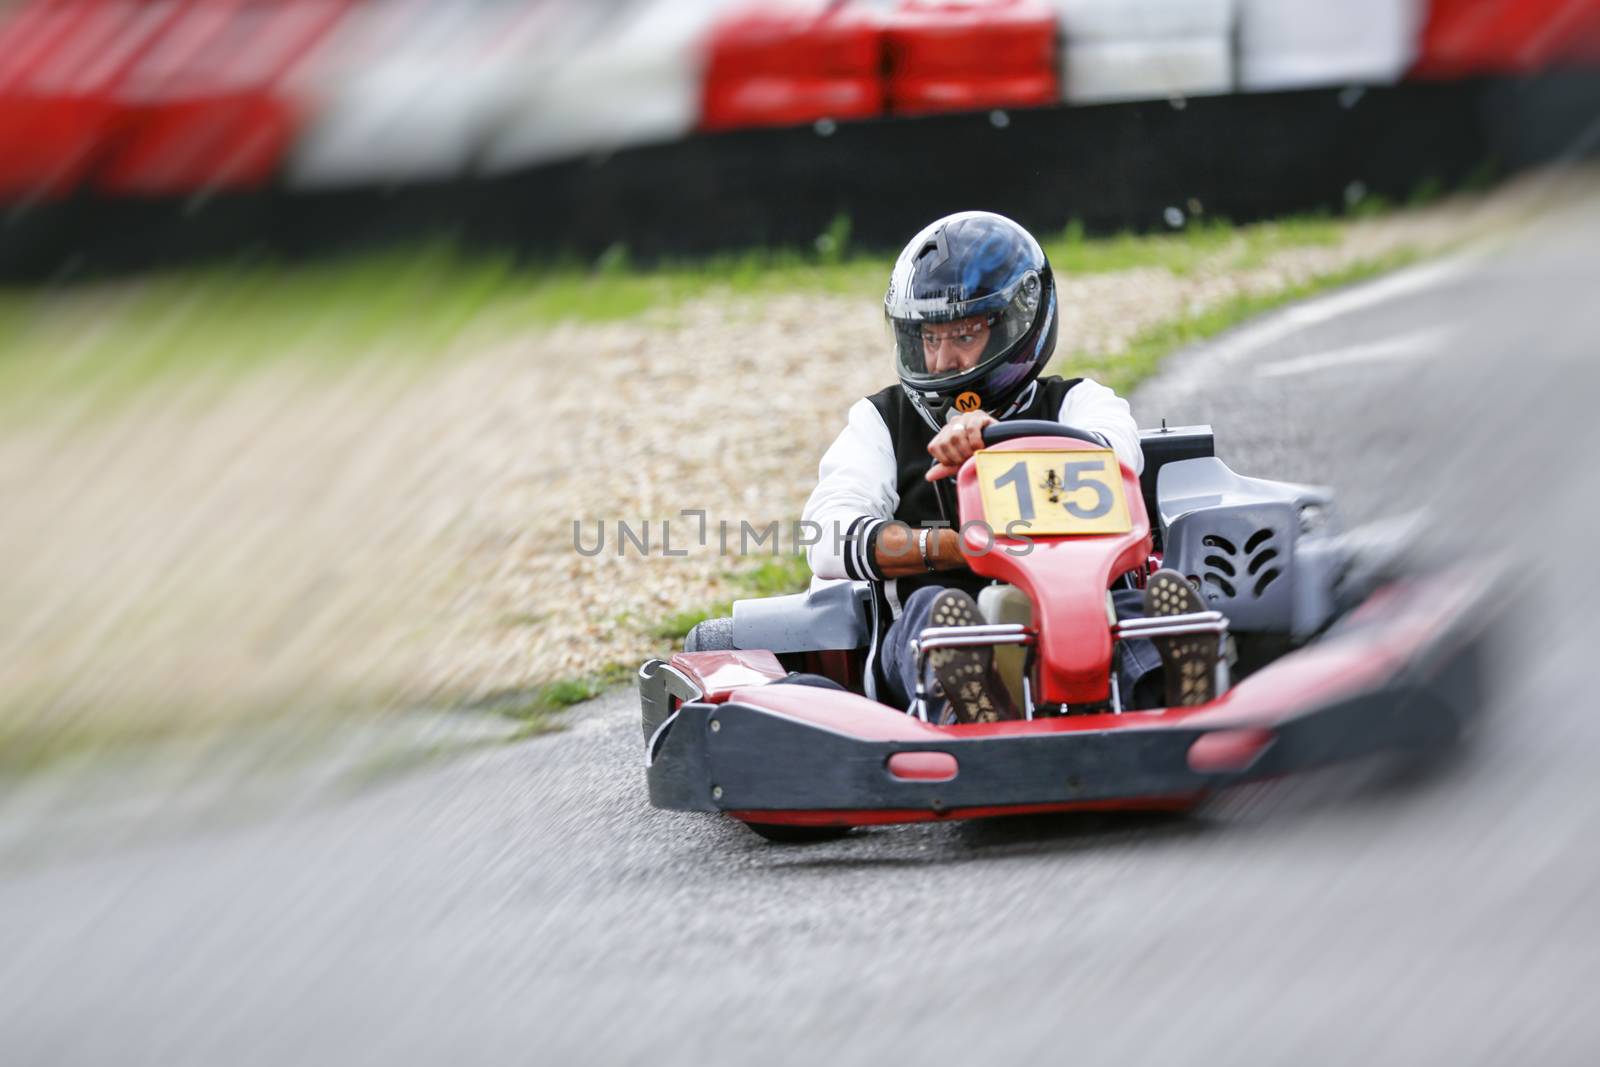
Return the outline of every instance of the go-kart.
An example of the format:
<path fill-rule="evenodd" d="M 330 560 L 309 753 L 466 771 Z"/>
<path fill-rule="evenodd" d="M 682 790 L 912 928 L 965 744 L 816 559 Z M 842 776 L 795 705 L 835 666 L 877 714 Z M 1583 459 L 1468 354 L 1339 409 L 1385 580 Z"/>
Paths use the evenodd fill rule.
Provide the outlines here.
<path fill-rule="evenodd" d="M 1146 463 L 1141 480 L 1095 437 L 1052 422 L 1007 422 L 987 427 L 984 446 L 955 477 L 961 532 L 972 571 L 997 583 L 978 598 L 987 625 L 926 629 L 912 648 L 919 658 L 940 647 L 991 645 L 1006 655 L 1022 719 L 940 726 L 930 720 L 925 690 L 904 710 L 881 702 L 874 658 L 885 602 L 867 582 L 815 583 L 809 593 L 736 602 L 731 617 L 701 623 L 678 654 L 645 662 L 638 673 L 650 800 L 659 808 L 722 813 L 775 841 L 804 841 L 839 835 L 853 826 L 1081 810 L 1182 811 L 1231 785 L 1390 750 L 1425 754 L 1454 739 L 1481 702 L 1486 614 L 1475 607 L 1485 585 L 1460 570 L 1407 578 L 1362 556 L 1360 536 L 1340 531 L 1327 489 L 1241 477 L 1216 458 L 1209 426 L 1142 431 Z M 1215 635 L 1220 650 L 1216 698 L 1200 706 L 1134 710 L 1115 686 L 1114 656 L 1130 638 Z M 1198 586 L 1208 611 L 1119 621 L 1108 605 L 1113 585 L 1139 585 L 1162 564 Z"/>

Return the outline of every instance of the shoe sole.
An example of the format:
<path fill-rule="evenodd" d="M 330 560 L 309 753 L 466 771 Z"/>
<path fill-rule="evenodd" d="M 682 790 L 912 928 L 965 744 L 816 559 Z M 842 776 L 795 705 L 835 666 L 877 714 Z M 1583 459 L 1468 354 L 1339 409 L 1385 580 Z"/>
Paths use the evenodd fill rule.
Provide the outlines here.
<path fill-rule="evenodd" d="M 936 649 L 928 653 L 927 660 L 958 722 L 996 722 L 1005 717 L 992 695 L 990 678 L 993 656 L 991 647 Z M 934 599 L 928 625 L 935 627 L 977 625 L 984 622 L 970 596 L 952 590 L 941 593 Z"/>
<path fill-rule="evenodd" d="M 1186 635 L 1151 639 L 1161 654 L 1165 675 L 1165 698 L 1168 707 L 1191 707 L 1207 703 L 1216 698 L 1217 638 L 1211 635 Z M 1188 581 L 1172 572 L 1157 572 L 1148 582 L 1145 601 L 1147 617 L 1161 617 L 1201 612 L 1207 610 L 1199 594 Z"/>

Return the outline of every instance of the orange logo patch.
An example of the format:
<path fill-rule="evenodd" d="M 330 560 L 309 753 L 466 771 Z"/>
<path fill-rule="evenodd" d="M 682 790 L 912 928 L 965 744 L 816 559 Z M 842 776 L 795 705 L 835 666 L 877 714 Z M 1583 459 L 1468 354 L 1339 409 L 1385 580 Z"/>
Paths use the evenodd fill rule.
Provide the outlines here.
<path fill-rule="evenodd" d="M 958 395 L 954 402 L 954 407 L 958 412 L 967 413 L 978 410 L 981 405 L 981 398 L 976 392 L 967 391 Z"/>

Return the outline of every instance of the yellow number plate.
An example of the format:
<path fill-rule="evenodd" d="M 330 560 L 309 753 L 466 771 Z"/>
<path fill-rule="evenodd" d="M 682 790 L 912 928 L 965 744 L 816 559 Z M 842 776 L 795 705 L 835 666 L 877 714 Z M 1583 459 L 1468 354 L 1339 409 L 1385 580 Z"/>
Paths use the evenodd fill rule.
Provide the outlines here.
<path fill-rule="evenodd" d="M 1058 451 L 979 451 L 976 458 L 986 522 L 998 536 L 1083 535 L 1126 533 L 1132 528 L 1119 461 L 1111 450 L 1066 450 Z"/>

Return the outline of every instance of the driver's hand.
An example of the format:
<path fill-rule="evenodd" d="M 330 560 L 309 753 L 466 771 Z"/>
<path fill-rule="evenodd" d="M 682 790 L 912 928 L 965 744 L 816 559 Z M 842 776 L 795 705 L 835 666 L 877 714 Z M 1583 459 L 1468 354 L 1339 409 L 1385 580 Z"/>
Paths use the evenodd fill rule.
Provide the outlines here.
<path fill-rule="evenodd" d="M 983 428 L 996 422 L 995 418 L 980 410 L 957 416 L 935 435 L 927 449 L 936 461 L 924 477 L 931 482 L 955 474 L 965 460 L 983 447 L 981 435 Z"/>

